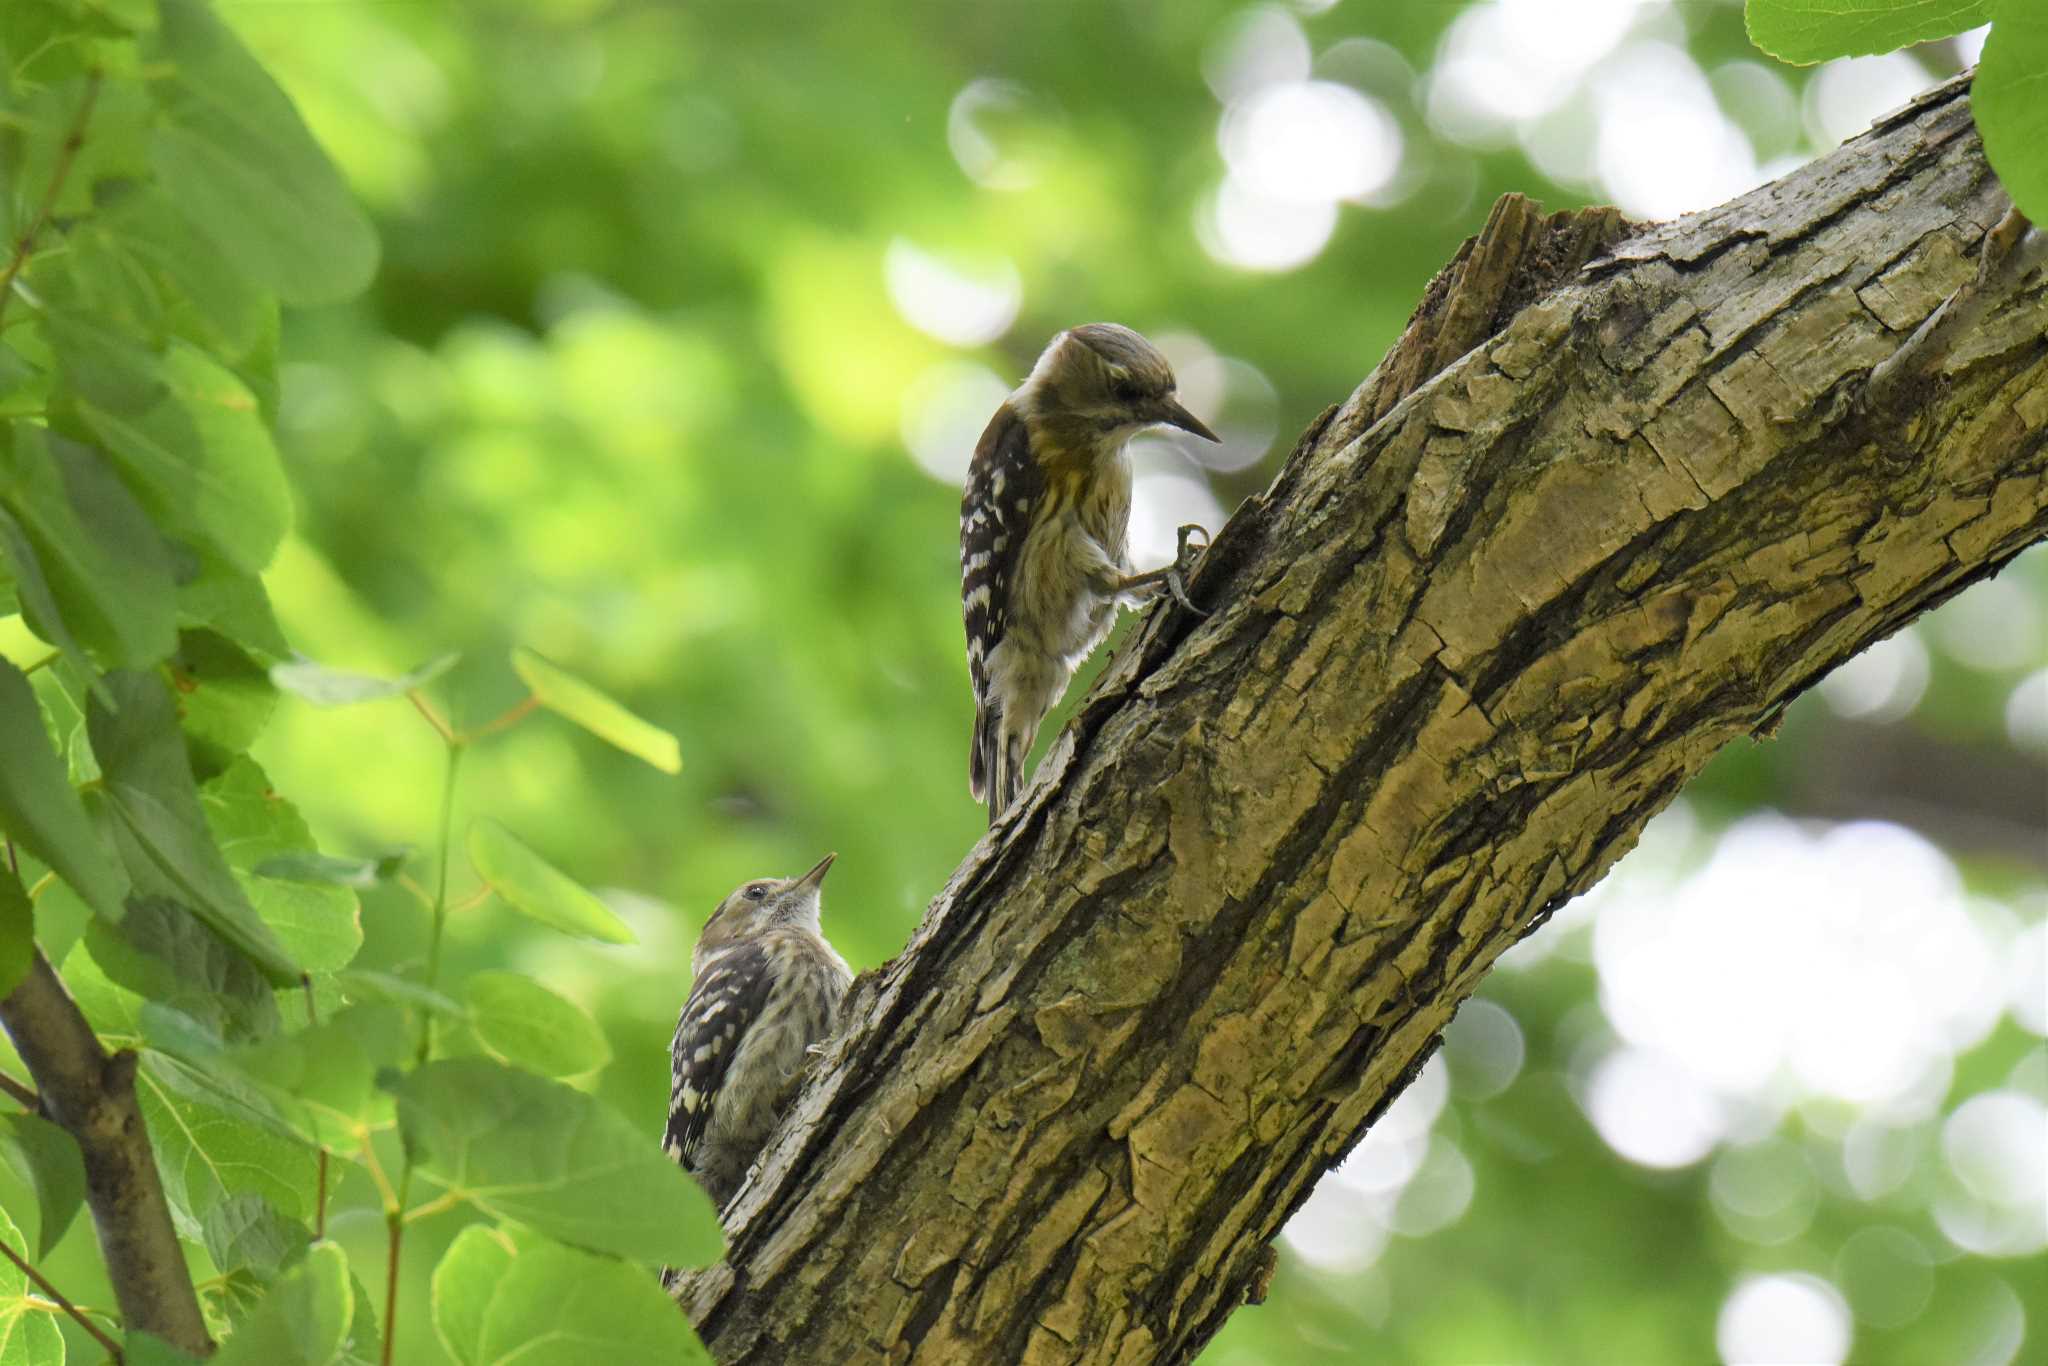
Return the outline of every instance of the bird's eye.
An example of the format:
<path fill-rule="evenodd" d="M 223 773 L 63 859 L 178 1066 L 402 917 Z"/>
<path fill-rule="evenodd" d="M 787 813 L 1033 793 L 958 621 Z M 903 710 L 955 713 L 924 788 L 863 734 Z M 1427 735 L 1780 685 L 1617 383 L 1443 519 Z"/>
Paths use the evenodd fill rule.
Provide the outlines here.
<path fill-rule="evenodd" d="M 768 882 L 750 884 L 745 890 L 745 895 L 751 900 L 758 901 L 764 899 L 770 889 Z"/>
<path fill-rule="evenodd" d="M 1144 396 L 1139 385 L 1133 381 L 1128 380 L 1116 381 L 1112 386 L 1112 394 L 1118 401 L 1126 403 L 1135 403 Z"/>

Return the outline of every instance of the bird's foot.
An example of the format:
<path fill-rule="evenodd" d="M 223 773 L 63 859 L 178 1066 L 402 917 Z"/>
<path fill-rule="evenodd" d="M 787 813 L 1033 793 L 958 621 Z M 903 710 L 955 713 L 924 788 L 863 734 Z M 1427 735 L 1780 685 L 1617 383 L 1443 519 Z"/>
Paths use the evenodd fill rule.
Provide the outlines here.
<path fill-rule="evenodd" d="M 1210 614 L 1196 606 L 1187 592 L 1186 577 L 1198 563 L 1211 542 L 1211 536 L 1207 529 L 1197 524 L 1189 523 L 1179 527 L 1177 533 L 1177 549 L 1175 561 L 1164 570 L 1166 588 L 1177 603 L 1196 616 L 1205 617 Z M 1202 542 L 1200 546 L 1190 546 L 1191 537 L 1199 532 Z"/>

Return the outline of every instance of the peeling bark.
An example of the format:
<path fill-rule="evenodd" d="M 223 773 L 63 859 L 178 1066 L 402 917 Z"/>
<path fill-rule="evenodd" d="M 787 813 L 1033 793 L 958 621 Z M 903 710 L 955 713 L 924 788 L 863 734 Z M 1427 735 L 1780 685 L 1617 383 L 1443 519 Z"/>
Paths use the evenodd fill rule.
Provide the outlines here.
<path fill-rule="evenodd" d="M 2048 536 L 2048 283 L 2036 274 L 1983 295 L 1913 383 L 1892 372 L 1884 404 L 1866 396 L 1868 377 L 1977 276 L 1979 246 L 2008 207 L 1980 154 L 1963 83 L 1950 83 L 1829 157 L 1719 209 L 1634 232 L 1610 213 L 1546 219 L 1512 199 L 1431 291 L 1404 340 L 1349 401 L 1318 419 L 1268 492 L 1240 509 L 1205 558 L 1193 590 L 1214 616 L 1155 609 L 1107 671 L 1018 804 L 958 870 L 901 956 L 857 985 L 848 1024 L 733 1212 L 730 1261 L 687 1282 L 683 1299 L 721 1363 L 1186 1361 L 1263 1282 L 1271 1238 L 1429 1056 L 1444 1025 L 1503 951 L 1596 881 L 1720 746 L 1761 733 L 1824 672 Z"/>

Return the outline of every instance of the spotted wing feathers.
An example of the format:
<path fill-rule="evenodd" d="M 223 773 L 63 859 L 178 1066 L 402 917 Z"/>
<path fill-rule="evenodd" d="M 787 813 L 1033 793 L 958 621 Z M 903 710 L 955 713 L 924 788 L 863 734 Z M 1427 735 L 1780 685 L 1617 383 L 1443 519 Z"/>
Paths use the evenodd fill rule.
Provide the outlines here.
<path fill-rule="evenodd" d="M 741 943 L 716 955 L 695 982 L 682 1010 L 672 1045 L 672 1088 L 664 1150 L 687 1170 L 696 1170 L 701 1146 L 736 1051 L 767 1005 L 772 979 L 768 955 L 760 944 Z"/>
<path fill-rule="evenodd" d="M 1016 572 L 1033 511 L 1043 491 L 1043 475 L 1031 452 L 1027 425 L 1007 399 L 997 410 L 977 444 L 964 489 L 961 516 L 962 602 L 970 672 L 976 701 L 976 719 L 970 757 L 970 789 L 977 800 L 989 800 L 1000 786 L 1002 699 L 992 695 L 993 657 L 1006 632 Z"/>

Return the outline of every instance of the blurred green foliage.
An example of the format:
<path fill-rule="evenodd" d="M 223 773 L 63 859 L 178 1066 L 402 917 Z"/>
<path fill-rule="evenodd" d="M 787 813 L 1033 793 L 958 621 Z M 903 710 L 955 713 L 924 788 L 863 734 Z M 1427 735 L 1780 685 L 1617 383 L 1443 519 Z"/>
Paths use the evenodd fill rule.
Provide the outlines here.
<path fill-rule="evenodd" d="M 123 931 L 210 984 L 181 1023 L 139 1005 L 170 990 L 59 882 L 36 900 L 37 935 L 103 1034 L 150 1044 L 142 1094 L 219 1322 L 249 1313 L 274 1277 L 315 1325 L 380 1316 L 394 1104 L 376 1069 L 410 1064 L 423 1018 L 478 1102 L 625 1116 L 655 1155 L 694 933 L 730 887 L 838 852 L 825 928 L 858 968 L 888 959 L 983 826 L 964 784 L 968 696 L 957 607 L 956 488 L 905 451 L 923 393 L 964 362 L 1011 384 L 1058 327 L 1112 317 L 1220 363 L 1216 403 L 1258 449 L 1228 469 L 1155 448 L 1145 467 L 1210 489 L 1223 511 L 1268 480 L 1299 429 L 1359 381 L 1496 194 L 1521 189 L 1560 207 L 1603 197 L 1598 171 L 1561 170 L 1603 137 L 1590 95 L 1474 133 L 1433 105 L 1433 78 L 1487 4 L 1250 6 L 1206 0 L 696 5 L 568 0 L 216 4 L 215 10 L 283 88 L 373 221 L 382 259 L 368 285 L 362 234 L 277 103 L 189 2 L 10 0 L 0 20 L 14 130 L 1 163 L 11 238 L 25 228 L 99 53 L 102 102 L 57 212 L 68 252 L 38 255 L 0 339 L 0 408 L 12 432 L 4 545 L 97 544 L 106 565 L 52 572 L 53 613 L 17 569 L 14 590 L 41 640 L 0 622 L 0 653 L 24 666 L 67 647 L 34 677 L 58 776 L 119 787 L 90 723 L 95 665 L 156 666 L 176 690 L 205 826 L 262 921 L 320 978 L 324 1027 L 156 907 Z M 1584 1070 L 1615 1038 L 1583 929 L 1555 925 L 1546 958 L 1488 982 L 1524 1050 L 1507 1081 L 1458 1060 L 1424 1142 L 1465 1164 L 1468 1202 L 1435 1232 L 1391 1234 L 1372 1256 L 1316 1259 L 1290 1239 L 1268 1305 L 1237 1314 L 1205 1360 L 1251 1362 L 1703 1361 L 1731 1288 L 1753 1272 L 1807 1272 L 1845 1287 L 1860 1361 L 1996 1360 L 2000 1325 L 2048 1315 L 2042 1261 L 1969 1254 L 1935 1227 L 1940 1115 L 1974 1093 L 2048 1086 L 2040 1039 L 2007 1019 L 1960 1055 L 1938 1114 L 1898 1128 L 1920 1146 L 1911 1178 L 1874 1200 L 1841 1175 L 1850 1109 L 1802 1102 L 1771 1129 L 1819 1173 L 1807 1220 L 1770 1241 L 1725 1215 L 1708 1161 L 1655 1170 L 1617 1157 L 1585 1114 Z M 2042 918 L 2038 752 L 2018 692 L 2047 665 L 2048 565 L 2037 552 L 1910 631 L 1860 689 L 1795 707 L 1775 744 L 1732 748 L 1686 796 L 1696 866 L 1723 825 L 1756 808 L 1909 819 L 1957 857 L 1971 891 L 2020 924 Z M 1361 94 L 1399 131 L 1399 173 L 1336 205 L 1329 239 L 1289 269 L 1248 270 L 1215 248 L 1226 124 L 1259 83 L 1317 79 Z M 514 1275 L 611 1277 L 618 1267 L 447 1200 L 408 1227 L 399 1283 L 398 1361 L 460 1361 L 544 1326 L 492 1288 Z M 1582 93 L 1631 52 L 1689 69 L 1762 168 L 1823 146 L 1828 75 L 1776 66 L 1749 47 L 1738 3 L 1644 4 L 1575 77 Z M 442 958 L 427 991 L 447 744 L 398 694 L 333 708 L 271 690 L 264 669 L 291 652 L 379 680 L 457 652 L 423 697 L 450 729 L 521 719 L 462 751 Z M 983 341 L 944 340 L 890 275 L 891 248 L 1016 287 L 1015 314 Z M 598 686 L 678 743 L 674 777 L 604 742 L 647 733 L 530 706 L 523 650 Z M 556 876 L 594 887 L 637 944 L 568 940 L 551 928 L 592 909 L 526 864 L 490 877 L 532 920 L 490 894 L 467 849 L 505 852 L 489 819 Z M 339 1154 L 318 1260 L 254 1257 L 237 1217 L 302 1246 L 313 1214 L 314 1147 L 374 1125 L 380 1176 Z M 450 1179 L 481 1186 L 533 1176 L 438 1112 L 414 1121 Z M 145 476 L 151 445 L 198 442 L 228 472 L 222 485 L 157 489 Z M 314 898 L 358 899 L 361 951 L 283 932 Z M 83 1220 L 45 1264 L 77 1299 L 112 1302 Z M 65 527 L 49 492 L 107 472 L 134 496 L 89 502 L 113 530 Z M 1857 1269 L 1874 1229 L 1917 1251 L 1871 1262 L 1927 1294 L 1902 1317 Z M 131 553 L 135 518 L 155 518 L 193 558 L 169 567 Z M 232 928 L 242 911 L 210 865 L 184 894 Z M 537 1041 L 510 1015 L 565 1009 L 596 1021 Z M 53 373 L 76 420 L 41 425 Z M 1961 60 L 1944 45 L 1917 51 L 1921 80 Z M 609 1326 L 659 1339 L 668 1322 L 623 1313 Z M 84 815 L 35 850 L 57 868 Z M 210 138 L 241 176 L 189 153 Z M 1989 814 L 1978 788 L 2024 798 Z M 82 886 L 102 914 L 123 890 Z M 1911 761 L 1843 768 L 1843 753 Z M 574 1087 L 538 1079 L 586 1063 Z"/>

